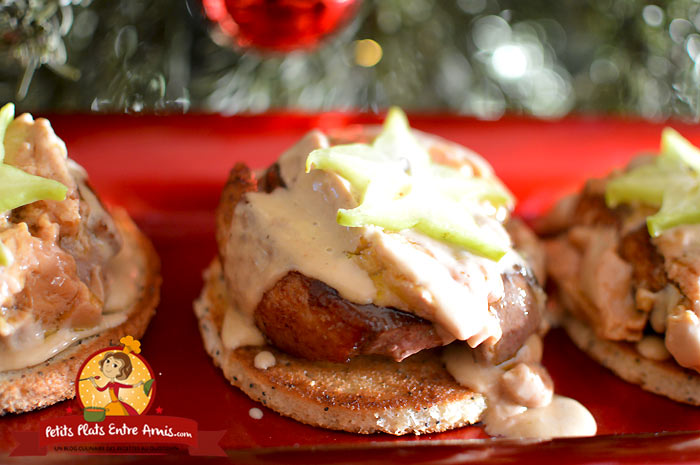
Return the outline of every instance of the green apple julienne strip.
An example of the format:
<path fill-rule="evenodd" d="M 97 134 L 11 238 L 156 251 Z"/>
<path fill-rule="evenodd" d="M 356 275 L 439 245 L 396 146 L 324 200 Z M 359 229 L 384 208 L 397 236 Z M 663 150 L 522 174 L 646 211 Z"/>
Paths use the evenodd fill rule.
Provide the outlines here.
<path fill-rule="evenodd" d="M 435 183 L 434 189 L 439 189 L 440 193 L 456 201 L 470 200 L 472 199 L 488 201 L 495 206 L 512 206 L 513 199 L 509 192 L 497 184 L 494 180 L 474 177 L 471 178 L 461 177 L 455 178 L 441 179 Z"/>
<path fill-rule="evenodd" d="M 678 211 L 666 213 L 660 212 L 647 218 L 647 224 L 649 232 L 652 237 L 657 237 L 665 231 L 674 227 L 686 224 L 693 224 L 700 223 L 700 210 L 695 210 L 693 211 Z"/>
<path fill-rule="evenodd" d="M 14 105 L 11 103 L 9 103 L 0 108 L 0 163 L 2 163 L 4 159 L 5 152 L 4 151 L 4 137 L 9 124 L 13 121 L 14 117 Z"/>
<path fill-rule="evenodd" d="M 700 185 L 696 184 L 692 186 L 677 185 L 670 189 L 665 195 L 663 204 L 657 214 L 647 217 L 647 224 L 649 232 L 652 237 L 657 237 L 665 231 L 671 228 L 685 224 L 693 224 L 700 223 Z"/>
<path fill-rule="evenodd" d="M 5 212 L 38 200 L 54 200 L 59 201 L 64 200 L 67 192 L 67 187 L 56 181 L 32 175 L 12 166 L 0 163 L 0 212 Z M 12 252 L 0 241 L 0 266 L 9 266 L 13 260 Z"/>
<path fill-rule="evenodd" d="M 32 175 L 12 166 L 4 164 L 0 164 L 0 212 L 5 212 L 24 205 L 40 200 L 53 200 L 60 201 L 65 199 L 67 192 L 67 187 L 57 181 Z"/>
<path fill-rule="evenodd" d="M 405 115 L 399 108 L 391 108 L 381 132 L 371 145 L 357 143 L 314 150 L 306 159 L 306 172 L 316 169 L 333 172 L 346 179 L 355 190 L 359 206 L 353 209 L 338 210 L 337 221 L 340 225 L 351 227 L 375 225 L 390 231 L 399 231 L 412 228 L 435 239 L 454 244 L 479 255 L 498 261 L 507 251 L 506 247 L 477 225 L 469 211 L 474 201 L 487 201 L 496 206 L 512 206 L 513 198 L 506 188 L 495 180 L 478 178 L 464 174 L 452 167 L 432 163 L 429 154 L 420 144 L 412 132 Z"/>
<path fill-rule="evenodd" d="M 700 150 L 692 144 L 675 130 L 667 126 L 662 132 L 661 143 L 661 155 L 678 159 L 698 173 L 700 173 Z"/>
<path fill-rule="evenodd" d="M 368 156 L 367 151 L 372 149 L 367 146 L 363 146 L 360 144 L 354 144 L 350 146 L 328 148 L 315 150 L 308 155 L 306 162 L 306 171 L 307 173 L 314 169 L 334 172 L 346 179 L 352 184 L 354 188 L 360 191 L 364 191 L 371 180 L 371 174 L 376 168 L 377 162 L 372 160 Z"/>
<path fill-rule="evenodd" d="M 393 202 L 388 204 L 374 204 L 372 205 L 364 204 L 352 209 L 339 209 L 337 215 L 337 221 L 339 225 L 350 227 L 359 227 L 373 225 L 381 227 L 388 230 L 398 231 L 414 227 L 419 222 L 419 217 L 414 209 L 407 206 L 402 207 L 395 204 L 398 202 Z"/>
<path fill-rule="evenodd" d="M 647 226 L 651 236 L 655 238 L 667 230 L 680 225 L 700 223 L 700 151 L 676 131 L 670 128 L 665 128 L 662 133 L 661 142 L 661 154 L 650 164 L 640 166 L 608 182 L 606 189 L 606 204 L 611 208 L 623 203 L 640 202 L 653 207 L 659 207 L 659 211 L 647 218 Z"/>
<path fill-rule="evenodd" d="M 666 190 L 679 183 L 693 182 L 692 177 L 680 170 L 674 172 L 662 170 L 654 164 L 641 166 L 632 171 L 617 178 L 610 180 L 606 186 L 605 199 L 608 206 L 613 208 L 622 203 L 640 202 L 650 206 L 661 206 Z"/>
<path fill-rule="evenodd" d="M 507 253 L 507 249 L 495 242 L 489 233 L 479 228 L 476 224 L 471 228 L 465 228 L 464 225 L 440 225 L 432 221 L 421 221 L 414 227 L 419 231 L 429 236 L 439 238 L 446 242 L 456 244 L 473 253 L 495 261 L 499 260 Z"/>
<path fill-rule="evenodd" d="M 430 157 L 426 150 L 420 145 L 411 131 L 406 115 L 399 107 L 392 107 L 389 111 L 386 118 L 381 132 L 377 137 L 372 144 L 373 148 L 395 160 L 404 159 L 410 164 L 412 169 L 419 171 L 427 167 L 430 163 Z"/>
<path fill-rule="evenodd" d="M 448 208 L 435 206 L 432 210 L 421 209 L 408 198 L 380 205 L 375 204 L 369 207 L 364 204 L 352 209 L 339 209 L 336 221 L 341 225 L 351 227 L 357 227 L 373 225 L 381 227 L 389 231 L 399 231 L 411 228 L 436 239 L 457 245 L 475 254 L 497 261 L 507 253 L 507 248 L 492 237 L 491 233 L 483 230 L 475 223 L 471 216 L 465 213 L 460 216 L 460 207 L 454 203 Z M 459 217 L 461 221 L 454 220 Z"/>

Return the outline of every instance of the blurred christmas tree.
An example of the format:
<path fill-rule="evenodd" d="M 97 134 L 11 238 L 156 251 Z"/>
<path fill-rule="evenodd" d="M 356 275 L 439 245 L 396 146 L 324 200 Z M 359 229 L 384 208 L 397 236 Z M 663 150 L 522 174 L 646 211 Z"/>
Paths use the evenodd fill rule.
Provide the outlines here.
<path fill-rule="evenodd" d="M 366 0 L 351 22 L 315 50 L 269 53 L 231 46 L 235 37 L 205 18 L 202 1 L 131 0 L 0 0 L 0 101 L 18 100 L 21 110 L 176 111 L 258 112 L 273 109 L 313 110 L 348 109 L 376 110 L 395 103 L 410 110 L 455 112 L 493 119 L 507 112 L 554 118 L 572 112 L 635 114 L 654 119 L 673 117 L 700 119 L 700 4 L 693 0 L 677 0 L 657 5 L 638 0 L 566 0 L 561 2 L 500 0 Z"/>

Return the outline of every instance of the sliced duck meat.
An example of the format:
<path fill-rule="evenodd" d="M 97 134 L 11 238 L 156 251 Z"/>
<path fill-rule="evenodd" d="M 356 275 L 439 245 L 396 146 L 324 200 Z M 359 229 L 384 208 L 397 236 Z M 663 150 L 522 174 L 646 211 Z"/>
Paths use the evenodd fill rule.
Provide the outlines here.
<path fill-rule="evenodd" d="M 33 236 L 29 232 L 26 225 L 22 223 L 1 232 L 0 238 L 13 255 L 13 264 L 0 268 L 0 319 L 5 321 L 4 329 L 0 329 L 0 339 L 11 336 L 20 327 L 26 324 L 38 323 L 42 328 L 74 327 L 85 328 L 91 327 L 99 323 L 102 311 L 101 303 L 78 277 L 75 261 L 72 256 L 53 243 L 49 243 Z"/>
<path fill-rule="evenodd" d="M 664 259 L 664 268 L 669 279 L 676 283 L 683 294 L 691 303 L 694 311 L 700 315 L 700 224 L 680 226 L 672 229 L 652 240 L 654 244 Z"/>
<path fill-rule="evenodd" d="M 605 202 L 605 198 L 602 194 L 591 192 L 591 189 L 586 189 L 579 197 L 573 213 L 572 224 L 576 225 L 595 226 L 614 226 L 616 227 L 620 225 L 620 217 L 615 211 L 608 208 Z"/>
<path fill-rule="evenodd" d="M 13 210 L 9 218 L 14 224 L 26 223 L 33 235 L 47 241 L 57 243 L 74 258 L 80 280 L 84 282 L 98 300 L 103 301 L 105 297 L 105 279 L 103 266 L 121 249 L 121 239 L 112 219 L 97 196 L 88 184 L 87 175 L 83 168 L 68 159 L 65 145 L 54 133 L 48 121 L 44 119 L 33 120 L 29 114 L 23 114 L 15 119 L 8 128 L 5 140 L 7 151 L 4 162 L 29 173 L 58 181 L 68 188 L 66 200 L 60 202 L 48 201 L 39 201 Z"/>
<path fill-rule="evenodd" d="M 65 145 L 54 133 L 49 123 L 44 119 L 33 120 L 30 115 L 24 114 L 14 119 L 8 128 L 4 140 L 6 152 L 4 162 L 28 173 L 59 181 L 68 188 L 66 199 L 62 201 L 38 201 L 3 213 L 0 222 L 0 238 L 13 257 L 11 263 L 0 268 L 0 343 L 5 345 L 18 343 L 18 335 L 31 334 L 35 338 L 65 328 L 89 328 L 100 323 L 108 284 L 105 275 L 105 268 L 121 247 L 121 238 L 111 217 L 88 184 L 85 171 L 67 158 Z"/>
<path fill-rule="evenodd" d="M 667 283 L 667 279 L 664 267 L 664 261 L 663 257 L 652 243 L 646 225 L 641 225 L 636 229 L 622 236 L 618 249 L 619 256 L 633 266 L 633 285 L 637 288 L 644 288 L 656 293 L 665 287 Z"/>

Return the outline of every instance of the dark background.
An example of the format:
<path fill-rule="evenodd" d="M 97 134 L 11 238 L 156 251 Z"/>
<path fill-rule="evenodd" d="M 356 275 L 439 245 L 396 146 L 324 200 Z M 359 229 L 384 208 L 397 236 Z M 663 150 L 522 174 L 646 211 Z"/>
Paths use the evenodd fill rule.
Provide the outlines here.
<path fill-rule="evenodd" d="M 3 0 L 0 7 L 0 101 L 16 101 L 20 110 L 60 112 L 188 112 L 254 113 L 272 110 L 310 111 L 329 110 L 380 110 L 395 103 L 411 111 L 467 114 L 493 120 L 508 112 L 554 119 L 570 113 L 627 115 L 656 120 L 675 118 L 696 121 L 700 115 L 700 4 L 693 0 L 678 0 L 655 3 L 638 0 L 533 0 L 363 0 L 252 0 Z M 248 22 L 254 36 L 246 37 L 220 26 L 232 17 L 207 19 L 205 3 L 211 18 L 216 8 Z M 281 45 L 269 44 L 283 28 L 266 29 L 276 17 L 301 28 Z M 334 24 L 328 17 L 354 4 L 346 21 Z M 304 17 L 310 7 L 318 16 Z"/>

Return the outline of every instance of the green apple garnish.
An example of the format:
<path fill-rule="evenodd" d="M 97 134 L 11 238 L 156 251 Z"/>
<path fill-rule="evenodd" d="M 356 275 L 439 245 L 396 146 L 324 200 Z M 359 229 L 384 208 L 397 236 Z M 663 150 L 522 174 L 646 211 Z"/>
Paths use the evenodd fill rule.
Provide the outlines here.
<path fill-rule="evenodd" d="M 452 167 L 434 163 L 411 131 L 405 114 L 399 108 L 391 108 L 381 131 L 372 144 L 350 144 L 315 150 L 307 157 L 306 170 L 318 169 L 336 173 L 350 183 L 359 205 L 352 209 L 340 209 L 337 214 L 337 223 L 349 227 L 378 226 L 389 231 L 413 229 L 438 240 L 457 245 L 475 254 L 497 261 L 507 252 L 509 245 L 478 225 L 472 213 L 475 202 L 487 202 L 494 206 L 512 208 L 513 197 L 495 177 L 484 178 L 467 175 Z"/>
<path fill-rule="evenodd" d="M 676 159 L 694 170 L 696 173 L 700 173 L 700 149 L 694 146 L 674 129 L 667 127 L 662 131 L 661 144 L 661 153 L 662 157 L 666 157 L 672 159 Z"/>
<path fill-rule="evenodd" d="M 5 212 L 21 206 L 26 205 L 39 200 L 54 200 L 59 201 L 64 200 L 67 192 L 67 187 L 57 181 L 29 174 L 15 167 L 5 164 L 0 164 L 0 211 Z"/>
<path fill-rule="evenodd" d="M 679 225 L 700 223 L 700 151 L 676 131 L 671 128 L 665 128 L 662 132 L 660 153 L 652 163 L 639 166 L 609 181 L 606 187 L 606 204 L 612 208 L 624 203 L 630 204 L 639 203 L 659 208 L 657 213 L 647 218 L 647 226 L 651 236 L 656 237 L 669 229 Z"/>
<path fill-rule="evenodd" d="M 14 104 L 9 103 L 0 108 L 0 142 L 4 141 L 4 138 L 7 128 L 14 118 Z M 5 152 L 4 147 L 4 143 L 0 143 L 0 163 L 2 163 L 4 159 Z"/>
<path fill-rule="evenodd" d="M 609 181 L 606 187 L 605 197 L 607 205 L 612 208 L 624 203 L 632 203 L 637 202 L 654 207 L 661 207 L 665 194 L 672 186 L 680 184 L 685 185 L 695 184 L 693 173 L 685 167 L 677 163 L 660 163 L 660 157 L 654 163 L 640 166 L 620 176 Z"/>
<path fill-rule="evenodd" d="M 691 186 L 687 186 L 680 185 L 671 187 L 665 194 L 661 208 L 657 213 L 647 218 L 647 225 L 651 236 L 656 237 L 665 231 L 679 225 L 700 223 L 700 184 L 696 183 Z"/>

